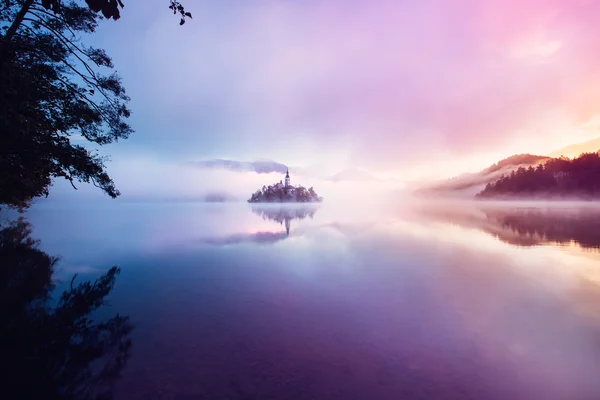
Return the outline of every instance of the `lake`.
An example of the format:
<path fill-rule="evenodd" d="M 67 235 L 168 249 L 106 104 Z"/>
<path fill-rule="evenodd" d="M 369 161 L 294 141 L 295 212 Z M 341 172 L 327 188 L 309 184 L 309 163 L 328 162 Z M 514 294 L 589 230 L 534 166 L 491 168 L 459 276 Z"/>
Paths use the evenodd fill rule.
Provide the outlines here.
<path fill-rule="evenodd" d="M 56 276 L 68 282 L 74 273 L 91 280 L 115 264 L 123 268 L 105 312 L 129 315 L 134 325 L 132 355 L 115 389 L 116 399 L 541 399 L 600 399 L 600 210 L 588 205 L 514 206 L 486 204 L 405 204 L 365 207 L 323 205 L 305 207 L 238 204 L 138 204 L 112 203 L 106 206 L 36 206 L 27 214 L 43 250 L 61 257 Z"/>

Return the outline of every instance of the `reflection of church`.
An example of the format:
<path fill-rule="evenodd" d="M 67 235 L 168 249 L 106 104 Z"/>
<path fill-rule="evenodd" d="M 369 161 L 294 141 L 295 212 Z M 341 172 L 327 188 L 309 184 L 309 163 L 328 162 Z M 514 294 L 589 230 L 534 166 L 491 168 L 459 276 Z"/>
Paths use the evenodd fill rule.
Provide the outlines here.
<path fill-rule="evenodd" d="M 286 218 L 285 220 L 285 224 L 287 236 L 289 236 L 289 233 L 291 224 L 291 220 L 290 218 Z"/>
<path fill-rule="evenodd" d="M 307 217 L 313 218 L 314 214 L 316 213 L 317 209 L 313 207 L 294 207 L 290 208 L 286 207 L 274 208 L 268 206 L 264 207 L 253 207 L 252 211 L 263 218 L 277 222 L 285 225 L 286 231 L 288 237 L 291 227 L 291 221 L 295 219 L 301 220 Z M 289 185 L 289 174 L 286 174 L 286 184 Z"/>

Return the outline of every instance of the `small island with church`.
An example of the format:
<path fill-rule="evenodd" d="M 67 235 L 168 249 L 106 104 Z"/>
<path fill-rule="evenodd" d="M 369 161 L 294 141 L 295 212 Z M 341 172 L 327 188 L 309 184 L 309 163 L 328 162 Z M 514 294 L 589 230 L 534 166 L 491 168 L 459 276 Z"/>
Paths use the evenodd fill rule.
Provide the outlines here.
<path fill-rule="evenodd" d="M 308 189 L 301 186 L 297 186 L 295 187 L 290 184 L 289 170 L 286 170 L 285 183 L 281 181 L 273 185 L 263 186 L 261 190 L 256 191 L 247 202 L 254 203 L 307 203 L 322 202 L 323 198 L 318 196 L 312 187 Z"/>

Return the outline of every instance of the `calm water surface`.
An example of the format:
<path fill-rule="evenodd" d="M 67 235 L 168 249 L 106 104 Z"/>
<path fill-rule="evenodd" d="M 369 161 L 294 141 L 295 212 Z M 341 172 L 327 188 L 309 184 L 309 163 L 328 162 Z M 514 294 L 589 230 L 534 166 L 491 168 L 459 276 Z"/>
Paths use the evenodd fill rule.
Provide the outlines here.
<path fill-rule="evenodd" d="M 115 264 L 123 267 L 107 313 L 129 314 L 135 325 L 133 354 L 116 390 L 116 399 L 600 399 L 600 214 L 594 208 L 500 208 L 476 206 L 445 206 L 341 208 L 325 204 L 318 208 L 269 207 L 256 209 L 246 204 L 118 204 L 105 207 L 36 207 L 27 215 L 44 250 L 63 257 L 57 275 L 69 279 L 74 272 L 91 279 Z"/>

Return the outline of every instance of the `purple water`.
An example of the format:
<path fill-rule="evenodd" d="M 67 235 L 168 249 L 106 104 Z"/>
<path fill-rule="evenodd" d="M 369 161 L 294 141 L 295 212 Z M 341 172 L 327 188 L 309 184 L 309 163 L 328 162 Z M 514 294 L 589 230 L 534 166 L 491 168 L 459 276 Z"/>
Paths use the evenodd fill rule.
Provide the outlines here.
<path fill-rule="evenodd" d="M 186 205 L 127 205 L 100 208 L 34 208 L 29 216 L 44 250 L 63 257 L 58 275 L 68 277 L 74 272 L 92 277 L 115 264 L 123 268 L 107 312 L 129 315 L 136 327 L 133 336 L 133 354 L 115 391 L 117 399 L 536 399 L 579 400 L 600 398 L 600 259 L 595 234 L 598 213 L 593 210 L 486 210 L 473 206 L 460 208 L 436 207 L 339 210 L 330 204 L 306 213 L 273 207 L 262 212 L 244 204 Z"/>

